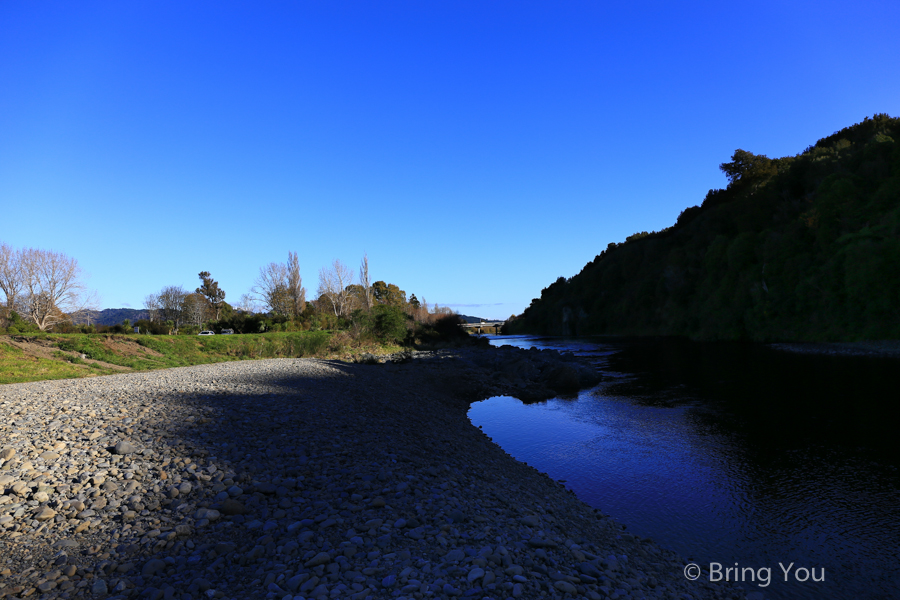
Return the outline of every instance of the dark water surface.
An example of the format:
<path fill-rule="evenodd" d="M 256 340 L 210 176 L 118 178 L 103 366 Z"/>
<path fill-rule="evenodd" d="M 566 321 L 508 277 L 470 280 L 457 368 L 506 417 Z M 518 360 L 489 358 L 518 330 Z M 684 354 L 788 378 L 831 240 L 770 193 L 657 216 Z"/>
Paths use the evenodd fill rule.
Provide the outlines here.
<path fill-rule="evenodd" d="M 575 395 L 527 405 L 511 397 L 497 397 L 471 405 L 469 418 L 513 456 L 565 482 L 581 499 L 626 525 L 630 532 L 653 539 L 701 565 L 706 580 L 711 563 L 742 569 L 739 579 L 748 592 L 761 591 L 766 598 L 855 599 L 900 598 L 900 419 L 900 360 L 793 354 L 759 345 L 689 343 L 684 341 L 606 342 L 600 340 L 491 335 L 492 344 L 567 350 L 592 358 L 604 375 L 604 383 Z M 817 581 L 797 582 L 799 568 L 810 569 Z M 769 583 L 751 580 L 747 566 Z M 787 582 L 781 565 L 792 566 Z"/>

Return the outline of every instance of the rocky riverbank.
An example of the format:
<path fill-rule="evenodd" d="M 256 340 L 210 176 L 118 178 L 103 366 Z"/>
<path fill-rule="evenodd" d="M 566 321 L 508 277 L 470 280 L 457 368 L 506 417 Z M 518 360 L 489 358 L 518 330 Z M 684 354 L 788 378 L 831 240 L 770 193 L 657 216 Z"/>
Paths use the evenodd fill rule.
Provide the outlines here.
<path fill-rule="evenodd" d="M 683 559 L 627 532 L 619 524 L 591 509 L 550 478 L 508 456 L 466 419 L 469 402 L 502 392 L 535 398 L 588 384 L 598 376 L 574 358 L 539 351 L 469 349 L 402 356 L 383 364 L 358 364 L 306 359 L 281 359 L 227 363 L 94 378 L 0 386 L 0 598 L 235 598 L 653 598 L 743 598 L 735 589 L 684 580 Z"/>

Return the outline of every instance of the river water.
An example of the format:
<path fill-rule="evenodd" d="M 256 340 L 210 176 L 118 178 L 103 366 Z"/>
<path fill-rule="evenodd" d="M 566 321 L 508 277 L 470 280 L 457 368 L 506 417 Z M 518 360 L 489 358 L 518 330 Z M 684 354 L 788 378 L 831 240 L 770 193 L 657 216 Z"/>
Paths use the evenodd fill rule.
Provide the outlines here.
<path fill-rule="evenodd" d="M 544 338 L 525 336 L 488 336 L 492 344 L 556 349 L 590 357 L 604 376 L 602 384 L 574 395 L 528 405 L 512 397 L 497 397 L 473 404 L 468 417 L 509 454 L 562 481 L 588 504 L 617 519 L 632 533 L 651 538 L 701 566 L 703 579 L 726 577 L 725 568 L 740 568 L 727 574 L 750 592 L 762 592 L 765 598 L 853 599 L 900 598 L 900 421 L 900 360 L 796 354 L 752 344 L 704 344 L 670 340 L 614 342 L 588 338 Z"/>

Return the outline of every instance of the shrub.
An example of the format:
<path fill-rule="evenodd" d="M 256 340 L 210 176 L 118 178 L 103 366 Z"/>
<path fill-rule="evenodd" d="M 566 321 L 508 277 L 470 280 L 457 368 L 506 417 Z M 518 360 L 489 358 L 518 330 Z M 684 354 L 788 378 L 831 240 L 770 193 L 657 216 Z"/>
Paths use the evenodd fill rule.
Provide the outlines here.
<path fill-rule="evenodd" d="M 352 339 L 351 335 L 346 331 L 336 331 L 330 337 L 328 343 L 328 351 L 334 353 L 340 353 L 342 352 L 351 345 Z"/>
<path fill-rule="evenodd" d="M 11 310 L 7 328 L 7 333 L 12 335 L 13 334 L 36 333 L 40 331 L 36 324 L 32 323 L 33 322 L 23 320 L 17 312 Z"/>
<path fill-rule="evenodd" d="M 408 317 L 399 306 L 379 305 L 373 309 L 372 329 L 375 336 L 383 342 L 390 343 L 398 343 L 406 339 L 409 330 L 407 326 Z"/>
<path fill-rule="evenodd" d="M 464 321 L 459 315 L 451 314 L 437 320 L 434 325 L 434 329 L 442 339 L 447 341 L 458 340 L 464 338 L 468 338 L 468 335 L 461 326 Z"/>

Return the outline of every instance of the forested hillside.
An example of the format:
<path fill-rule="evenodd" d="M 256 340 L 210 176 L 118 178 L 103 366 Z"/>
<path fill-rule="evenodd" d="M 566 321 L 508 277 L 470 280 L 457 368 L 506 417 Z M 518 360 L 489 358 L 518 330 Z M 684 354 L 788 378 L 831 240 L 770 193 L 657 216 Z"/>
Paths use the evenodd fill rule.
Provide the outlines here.
<path fill-rule="evenodd" d="M 575 277 L 554 281 L 509 327 L 509 332 L 555 334 L 682 335 L 697 339 L 824 340 L 900 339 L 900 119 L 881 114 L 828 136 L 796 156 L 773 159 L 739 150 L 721 168 L 731 182 L 725 190 L 710 190 L 701 205 L 684 209 L 674 226 L 658 232 L 634 234 L 621 244 L 611 244 Z"/>
<path fill-rule="evenodd" d="M 101 310 L 87 310 L 73 316 L 73 322 L 77 324 L 92 323 L 95 325 L 113 325 L 120 324 L 126 319 L 133 323 L 141 319 L 147 319 L 149 315 L 147 310 L 143 309 L 119 308 L 110 308 Z"/>

